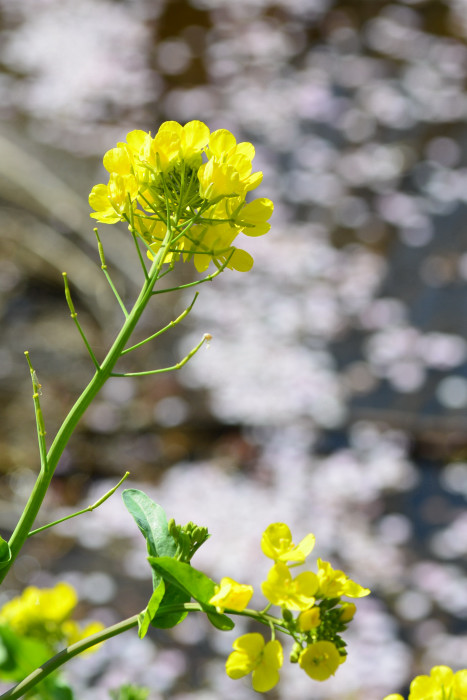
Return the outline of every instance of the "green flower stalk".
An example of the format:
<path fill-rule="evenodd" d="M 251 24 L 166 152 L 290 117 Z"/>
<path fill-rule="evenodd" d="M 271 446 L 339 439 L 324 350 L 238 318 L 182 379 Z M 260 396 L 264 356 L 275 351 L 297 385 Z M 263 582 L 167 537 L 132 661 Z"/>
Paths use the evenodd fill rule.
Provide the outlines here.
<path fill-rule="evenodd" d="M 125 317 L 124 324 L 104 359 L 100 361 L 92 349 L 78 320 L 67 277 L 64 272 L 65 296 L 70 312 L 95 367 L 95 374 L 64 420 L 48 450 L 46 443 L 46 431 L 40 404 L 40 385 L 27 353 L 31 373 L 40 455 L 41 468 L 33 490 L 8 544 L 8 556 L 1 557 L 0 582 L 4 579 L 30 533 L 60 458 L 81 417 L 110 377 L 143 376 L 181 369 L 211 336 L 206 334 L 187 356 L 170 367 L 131 373 L 114 371 L 119 359 L 172 327 L 190 312 L 192 305 L 175 321 L 144 340 L 129 347 L 129 341 L 141 316 L 154 294 L 181 289 L 212 279 L 227 267 L 242 271 L 250 269 L 253 263 L 252 257 L 232 244 L 240 232 L 250 236 L 264 235 L 270 228 L 268 221 L 273 209 L 272 201 L 262 198 L 246 203 L 246 195 L 261 182 L 262 172 L 252 172 L 252 162 L 255 153 L 253 145 L 247 142 L 238 143 L 233 135 L 225 129 L 211 132 L 203 122 L 193 121 L 183 126 L 175 122 L 164 122 L 154 138 L 143 130 L 128 133 L 127 142 L 119 144 L 104 155 L 104 165 L 109 173 L 109 183 L 93 187 L 89 200 L 94 212 L 91 216 L 105 224 L 126 222 L 134 240 L 144 276 L 143 288 L 130 310 L 126 308 L 111 279 L 105 260 L 103 245 L 96 231 L 101 267 Z M 192 260 L 197 270 L 204 273 L 213 261 L 216 270 L 200 280 L 177 287 L 155 290 L 156 283 L 172 269 L 176 262 Z M 145 247 L 150 262 L 149 267 L 145 264 L 138 241 Z"/>
<path fill-rule="evenodd" d="M 198 295 L 178 318 L 139 342 L 130 342 L 139 320 L 154 295 L 194 286 L 214 278 L 227 267 L 241 272 L 251 269 L 253 257 L 233 244 L 239 235 L 258 236 L 267 233 L 274 204 L 263 197 L 247 203 L 247 195 L 261 183 L 262 173 L 253 171 L 254 146 L 247 142 L 238 143 L 229 131 L 221 129 L 212 133 L 204 123 L 194 120 L 183 126 L 175 122 L 164 122 L 155 136 L 136 130 L 103 157 L 109 175 L 108 183 L 96 185 L 89 196 L 93 218 L 104 224 L 126 223 L 133 239 L 144 277 L 141 291 L 130 309 L 123 302 L 107 268 L 103 245 L 96 229 L 100 265 L 124 317 L 122 328 L 102 361 L 94 352 L 79 321 L 66 272 L 63 276 L 67 306 L 95 369 L 95 374 L 68 414 L 47 450 L 45 423 L 40 403 L 41 387 L 28 354 L 40 456 L 40 472 L 25 509 L 8 543 L 0 539 L 0 581 L 4 579 L 27 537 L 98 507 L 111 496 L 126 477 L 93 505 L 40 528 L 32 527 L 60 458 L 81 417 L 110 377 L 147 376 L 181 369 L 211 337 L 207 332 L 186 356 L 169 367 L 132 372 L 118 371 L 118 361 L 176 325 L 188 315 Z M 311 678 L 321 682 L 334 675 L 347 656 L 343 634 L 354 617 L 356 606 L 341 597 L 360 598 L 371 592 L 318 558 L 316 572 L 307 570 L 293 576 L 291 568 L 304 565 L 316 542 L 311 532 L 296 545 L 286 523 L 272 523 L 263 534 L 260 547 L 274 563 L 261 587 L 267 602 L 262 610 L 248 608 L 254 587 L 224 576 L 219 585 L 191 565 L 191 558 L 209 537 L 208 530 L 191 522 L 182 527 L 167 518 L 164 510 L 135 488 L 123 491 L 123 501 L 145 539 L 154 588 L 144 611 L 106 629 L 96 622 L 82 630 L 70 617 L 78 599 L 70 585 L 63 583 L 48 591 L 30 587 L 0 610 L 0 633 L 18 635 L 28 640 L 40 636 L 51 648 L 64 641 L 69 645 L 49 660 L 41 658 L 36 669 L 23 679 L 23 672 L 10 679 L 21 681 L 1 697 L 14 700 L 44 681 L 72 657 L 136 626 L 141 639 L 151 626 L 165 630 L 181 623 L 192 612 L 204 614 L 217 629 L 230 630 L 235 626 L 231 616 L 247 617 L 269 629 L 270 640 L 255 631 L 237 638 L 225 665 L 228 676 L 236 680 L 251 673 L 253 689 L 266 693 L 278 683 L 284 656 L 282 643 L 275 637 L 281 634 L 292 638 L 291 660 Z M 212 262 L 215 271 L 189 284 L 155 290 L 156 284 L 180 262 L 192 261 L 198 272 L 206 272 Z M 455 700 L 463 700 L 457 680 Z M 276 616 L 269 612 L 274 605 L 280 609 Z"/>

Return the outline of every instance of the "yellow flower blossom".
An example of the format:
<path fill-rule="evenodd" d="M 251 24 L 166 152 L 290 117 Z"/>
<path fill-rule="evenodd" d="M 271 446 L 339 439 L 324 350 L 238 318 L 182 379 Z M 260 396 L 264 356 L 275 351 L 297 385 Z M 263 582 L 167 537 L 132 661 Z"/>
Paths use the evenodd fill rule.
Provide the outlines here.
<path fill-rule="evenodd" d="M 300 666 L 313 680 L 322 681 L 326 680 L 332 675 L 334 675 L 341 662 L 341 657 L 336 647 L 332 642 L 326 641 L 319 641 L 310 645 L 300 653 L 299 662 Z"/>
<path fill-rule="evenodd" d="M 51 589 L 41 589 L 31 586 L 26 588 L 21 595 L 6 603 L 0 610 L 0 624 L 7 625 L 18 635 L 45 638 L 51 641 L 58 641 L 63 635 L 62 625 L 69 618 L 78 601 L 76 592 L 70 584 L 61 582 Z"/>
<path fill-rule="evenodd" d="M 315 596 L 318 586 L 318 580 L 316 574 L 312 572 L 304 572 L 293 578 L 287 565 L 281 562 L 277 562 L 270 570 L 266 581 L 261 584 L 262 591 L 266 598 L 272 603 L 291 610 L 299 610 L 304 611 L 311 607 L 315 601 Z"/>
<path fill-rule="evenodd" d="M 98 211 L 90 216 L 104 223 L 111 224 L 120 221 L 124 218 L 129 216 L 130 207 L 138 192 L 136 179 L 131 175 L 122 175 L 115 172 L 110 175 L 108 185 L 99 184 L 94 187 L 89 196 L 89 204 Z"/>
<path fill-rule="evenodd" d="M 273 688 L 279 680 L 279 670 L 283 662 L 283 650 L 279 641 L 273 640 L 266 643 L 262 635 L 258 633 L 249 633 L 238 638 L 233 645 L 234 650 L 229 656 L 226 663 L 226 671 L 228 676 L 233 679 L 239 679 L 252 672 L 252 687 L 258 692 L 266 692 Z"/>
<path fill-rule="evenodd" d="M 408 700 L 467 700 L 467 669 L 461 670 L 454 673 L 451 668 L 441 665 L 432 668 L 429 676 L 425 675 L 421 675 L 414 678 L 410 686 L 410 691 Z M 392 694 L 383 699 L 386 700 L 404 700 L 402 696 L 398 694 Z"/>
<path fill-rule="evenodd" d="M 163 244 L 167 250 L 163 262 L 172 263 L 180 259 L 193 261 L 198 271 L 205 271 L 212 260 L 218 267 L 225 266 L 241 271 L 249 270 L 254 261 L 249 254 L 232 245 L 240 232 L 250 236 L 264 235 L 270 228 L 268 221 L 274 207 L 270 200 L 261 198 L 246 204 L 245 195 L 261 183 L 262 172 L 252 173 L 252 163 L 255 153 L 253 145 L 247 142 L 237 143 L 235 137 L 227 130 L 217 130 L 211 134 L 209 128 L 201 121 L 191 121 L 183 126 L 171 120 L 163 123 L 154 138 L 148 133 L 138 130 L 128 133 L 126 142 L 121 142 L 104 155 L 104 165 L 109 173 L 109 183 L 94 186 L 88 202 L 95 211 L 90 215 L 102 223 L 127 222 L 132 230 L 143 239 L 147 246 L 149 258 L 155 256 Z"/>
<path fill-rule="evenodd" d="M 209 601 L 210 604 L 215 606 L 218 613 L 223 613 L 226 608 L 239 612 L 243 611 L 250 601 L 253 594 L 253 587 L 250 585 L 240 584 L 228 577 L 221 578 L 220 585 L 215 587 L 215 595 Z"/>
<path fill-rule="evenodd" d="M 361 586 L 352 580 L 342 571 L 338 570 L 334 570 L 330 563 L 318 559 L 318 572 L 319 590 L 316 597 L 323 597 L 330 598 L 339 597 L 343 595 L 353 598 L 359 598 L 370 594 L 370 590 Z"/>
<path fill-rule="evenodd" d="M 285 562 L 290 561 L 298 563 L 303 563 L 308 555 L 314 547 L 315 541 L 314 535 L 310 533 L 296 546 L 293 542 L 291 532 L 288 526 L 283 523 L 273 523 L 267 528 L 263 534 L 261 542 L 261 547 L 264 554 L 276 562 Z"/>
<path fill-rule="evenodd" d="M 62 642 L 72 644 L 100 631 L 105 627 L 99 622 L 93 622 L 81 629 L 76 621 L 69 619 L 78 602 L 78 598 L 75 590 L 69 583 L 61 582 L 51 589 L 41 589 L 31 586 L 26 588 L 21 595 L 6 603 L 0 610 L 0 624 L 8 627 L 19 636 L 38 638 L 53 647 Z"/>

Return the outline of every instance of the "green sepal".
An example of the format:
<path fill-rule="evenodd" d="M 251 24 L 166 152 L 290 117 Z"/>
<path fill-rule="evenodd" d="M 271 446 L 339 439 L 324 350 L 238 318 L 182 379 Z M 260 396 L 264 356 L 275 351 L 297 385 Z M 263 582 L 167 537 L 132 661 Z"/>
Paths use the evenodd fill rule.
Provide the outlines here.
<path fill-rule="evenodd" d="M 225 615 L 216 612 L 209 602 L 215 593 L 216 583 L 202 572 L 196 569 L 189 564 L 167 557 L 148 557 L 148 561 L 157 574 L 161 576 L 186 595 L 186 603 L 192 598 L 199 602 L 211 623 L 217 628 L 223 630 L 231 630 L 234 626 L 233 621 Z M 163 602 L 163 606 L 173 604 L 164 598 Z"/>
<path fill-rule="evenodd" d="M 125 506 L 134 519 L 139 529 L 145 538 L 149 555 L 156 557 L 164 556 L 173 557 L 176 551 L 176 544 L 168 529 L 167 517 L 164 509 L 153 501 L 143 492 L 137 489 L 125 489 L 122 494 L 123 501 Z M 153 589 L 156 590 L 162 577 L 156 575 L 153 568 Z"/>
<path fill-rule="evenodd" d="M 165 593 L 165 585 L 163 580 L 161 578 L 159 584 L 153 592 L 146 608 L 138 615 L 138 634 L 139 638 L 144 638 L 151 622 L 155 616 Z"/>
<path fill-rule="evenodd" d="M 10 563 L 11 559 L 11 552 L 10 547 L 7 541 L 0 536 L 0 569 L 6 567 Z"/>

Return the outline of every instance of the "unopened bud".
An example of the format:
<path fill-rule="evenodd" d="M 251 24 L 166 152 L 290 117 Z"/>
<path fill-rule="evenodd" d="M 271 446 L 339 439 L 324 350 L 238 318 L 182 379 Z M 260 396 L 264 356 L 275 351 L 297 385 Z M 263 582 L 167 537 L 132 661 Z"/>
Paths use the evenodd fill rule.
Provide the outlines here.
<path fill-rule="evenodd" d="M 302 647 L 299 643 L 295 643 L 291 651 L 290 656 L 290 662 L 293 663 L 298 663 L 299 658 L 302 651 Z"/>
<path fill-rule="evenodd" d="M 340 621 L 344 623 L 350 622 L 353 618 L 356 612 L 356 605 L 353 603 L 343 603 L 342 605 L 340 617 Z"/>
<path fill-rule="evenodd" d="M 298 626 L 301 631 L 309 631 L 319 626 L 321 622 L 320 609 L 317 605 L 305 611 L 301 612 L 298 618 Z"/>

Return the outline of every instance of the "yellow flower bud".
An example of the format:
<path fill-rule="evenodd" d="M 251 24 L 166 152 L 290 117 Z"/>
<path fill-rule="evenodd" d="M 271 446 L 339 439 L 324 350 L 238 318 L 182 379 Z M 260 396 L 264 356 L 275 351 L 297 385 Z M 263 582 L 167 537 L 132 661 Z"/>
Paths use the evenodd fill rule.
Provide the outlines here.
<path fill-rule="evenodd" d="M 309 631 L 319 626 L 321 621 L 320 610 L 319 606 L 315 606 L 305 611 L 301 612 L 298 618 L 298 626 L 301 631 Z"/>
<path fill-rule="evenodd" d="M 346 602 L 342 604 L 341 611 L 340 620 L 344 623 L 350 622 L 353 618 L 356 612 L 356 604 Z"/>

